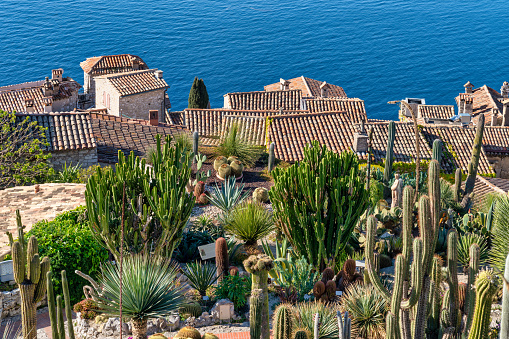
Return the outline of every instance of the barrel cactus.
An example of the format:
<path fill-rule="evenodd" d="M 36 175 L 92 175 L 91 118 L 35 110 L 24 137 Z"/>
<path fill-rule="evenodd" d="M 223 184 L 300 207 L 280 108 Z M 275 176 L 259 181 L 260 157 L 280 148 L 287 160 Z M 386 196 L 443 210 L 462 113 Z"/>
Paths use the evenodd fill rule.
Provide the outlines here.
<path fill-rule="evenodd" d="M 223 156 L 218 156 L 220 157 L 215 158 L 213 166 L 216 171 L 218 171 L 220 166 L 224 164 L 228 164 L 227 158 Z"/>
<path fill-rule="evenodd" d="M 273 322 L 274 330 L 274 339 L 291 339 L 292 329 L 292 306 L 287 304 L 281 304 L 275 309 L 274 314 Z"/>
<path fill-rule="evenodd" d="M 201 339 L 202 336 L 201 335 L 199 331 L 194 328 L 190 326 L 186 326 L 179 330 L 177 334 L 176 334 L 174 338 L 182 338 L 197 339 Z"/>
<path fill-rule="evenodd" d="M 237 161 L 240 159 L 236 156 L 231 156 L 227 158 L 227 159 L 228 164 L 230 164 L 235 161 Z"/>
<path fill-rule="evenodd" d="M 258 187 L 253 191 L 253 195 L 252 196 L 254 201 L 260 203 L 264 203 L 268 202 L 269 198 L 268 190 L 266 188 L 262 187 Z"/>
<path fill-rule="evenodd" d="M 242 176 L 244 168 L 244 166 L 241 161 L 237 160 L 235 160 L 230 163 L 231 173 L 233 175 L 237 178 L 239 178 Z"/>
<path fill-rule="evenodd" d="M 223 179 L 227 179 L 232 173 L 230 165 L 226 164 L 222 164 L 217 171 L 220 178 Z"/>

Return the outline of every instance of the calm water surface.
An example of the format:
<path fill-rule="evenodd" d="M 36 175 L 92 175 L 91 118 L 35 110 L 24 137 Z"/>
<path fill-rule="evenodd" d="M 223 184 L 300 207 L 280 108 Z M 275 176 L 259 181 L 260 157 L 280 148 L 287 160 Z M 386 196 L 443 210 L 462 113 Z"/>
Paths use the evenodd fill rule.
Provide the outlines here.
<path fill-rule="evenodd" d="M 364 98 L 370 118 L 397 119 L 397 107 L 387 105 L 386 101 L 408 97 L 424 97 L 429 104 L 454 104 L 454 96 L 463 89 L 462 85 L 469 79 L 476 87 L 485 84 L 499 90 L 503 81 L 509 81 L 509 1 L 488 1 L 374 1 L 370 0 L 320 1 L 283 0 L 179 1 L 142 0 L 134 1 L 74 1 L 66 0 L 40 1 L 22 1 L 4 0 L 0 6 L 0 44 L 2 56 L 0 71 L 0 86 L 41 79 L 49 75 L 52 68 L 63 67 L 66 74 L 83 83 L 83 75 L 79 63 L 88 57 L 109 54 L 131 53 L 141 56 L 150 67 L 163 70 L 165 79 L 170 85 L 169 93 L 174 110 L 185 108 L 190 87 L 195 75 L 204 78 L 213 107 L 223 107 L 223 94 L 234 91 L 262 90 L 264 85 L 302 75 L 342 86 L 349 96 Z"/>

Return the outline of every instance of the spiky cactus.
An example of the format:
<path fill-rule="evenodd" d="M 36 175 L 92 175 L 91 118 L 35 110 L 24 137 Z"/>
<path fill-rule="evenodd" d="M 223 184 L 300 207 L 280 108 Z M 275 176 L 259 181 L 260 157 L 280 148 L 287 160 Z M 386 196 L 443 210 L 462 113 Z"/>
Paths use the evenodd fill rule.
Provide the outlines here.
<path fill-rule="evenodd" d="M 227 244 L 226 239 L 222 238 L 218 238 L 216 241 L 215 250 L 216 258 L 215 256 L 216 264 L 216 274 L 218 282 L 222 281 L 225 275 L 227 275 L 229 267 L 229 261 L 228 248 Z"/>
<path fill-rule="evenodd" d="M 312 339 L 311 333 L 306 329 L 297 329 L 294 334 L 293 337 L 293 339 Z"/>
<path fill-rule="evenodd" d="M 475 282 L 476 296 L 475 310 L 472 324 L 470 330 L 468 339 L 487 338 L 490 322 L 491 307 L 493 296 L 497 290 L 497 278 L 494 274 L 493 271 L 488 269 L 489 270 L 482 270 L 478 275 Z"/>
<path fill-rule="evenodd" d="M 198 153 L 199 137 L 199 133 L 196 131 L 194 131 L 193 136 L 193 141 L 192 150 L 194 155 L 197 155 Z"/>
<path fill-rule="evenodd" d="M 462 173 L 460 168 L 457 168 L 455 172 L 454 194 L 454 200 L 459 203 L 461 199 L 462 195 L 461 187 L 462 183 Z"/>
<path fill-rule="evenodd" d="M 215 159 L 213 164 L 214 170 L 218 171 L 220 166 L 224 164 L 228 164 L 227 158 L 223 156 L 219 156 L 216 158 Z"/>
<path fill-rule="evenodd" d="M 291 339 L 292 329 L 292 306 L 287 304 L 281 304 L 275 309 L 273 318 L 274 334 L 274 339 Z"/>
<path fill-rule="evenodd" d="M 463 208 L 467 207 L 470 202 L 470 195 L 473 191 L 478 170 L 479 161 L 482 149 L 482 142 L 484 130 L 484 125 L 485 119 L 483 114 L 480 114 L 477 125 L 476 129 L 476 133 L 472 150 L 472 154 L 471 159 L 468 165 L 468 175 L 465 184 L 463 199 L 461 205 Z"/>
<path fill-rule="evenodd" d="M 393 161 L 394 159 L 394 143 L 395 139 L 396 127 L 394 121 L 390 121 L 388 127 L 388 134 L 386 154 L 384 173 L 384 181 L 385 185 L 389 185 L 388 184 L 391 178 Z M 385 189 L 385 194 L 387 197 L 390 196 L 390 189 L 388 186 Z"/>
<path fill-rule="evenodd" d="M 269 318 L 268 289 L 268 272 L 274 268 L 273 260 L 269 256 L 262 254 L 256 256 L 252 255 L 244 261 L 244 266 L 247 272 L 252 274 L 252 290 L 259 289 L 263 292 L 260 297 L 262 300 L 261 321 L 257 323 L 251 323 L 251 326 L 261 326 L 261 339 L 270 339 Z"/>
<path fill-rule="evenodd" d="M 340 311 L 337 311 L 337 316 L 336 314 L 338 325 L 338 327 L 339 339 L 351 339 L 351 320 L 348 315 L 348 314 L 347 310 L 346 312 L 345 310 L 344 317 L 342 316 Z"/>
<path fill-rule="evenodd" d="M 475 290 L 472 288 L 475 282 L 475 278 L 480 266 L 480 249 L 479 245 L 474 243 L 470 247 L 469 251 L 470 259 L 468 271 L 467 292 L 467 296 L 465 302 L 464 308 L 464 312 L 467 316 L 464 332 L 468 333 L 470 327 L 472 322 L 474 312 L 475 302 Z"/>
<path fill-rule="evenodd" d="M 505 271 L 503 277 L 503 290 L 502 307 L 501 326 L 500 335 L 500 339 L 509 339 L 509 254 L 506 259 L 505 267 Z"/>
<path fill-rule="evenodd" d="M 46 280 L 48 297 L 48 308 L 52 331 L 53 339 L 66 339 L 63 314 L 62 305 L 62 297 L 58 295 L 55 301 L 52 279 L 52 272 L 48 271 L 46 276 Z M 64 294 L 64 298 L 66 318 L 68 322 L 68 335 L 69 339 L 75 339 L 73 324 L 72 323 L 72 306 L 70 302 L 69 289 L 65 270 L 61 271 L 62 282 L 62 286 Z"/>
<path fill-rule="evenodd" d="M 230 165 L 226 164 L 222 164 L 218 169 L 218 173 L 219 177 L 223 179 L 227 179 L 232 173 Z"/>
<path fill-rule="evenodd" d="M 432 159 L 437 161 L 440 165 L 441 162 L 442 154 L 442 143 L 440 139 L 436 139 L 433 141 L 432 154 Z"/>
<path fill-rule="evenodd" d="M 37 318 L 36 309 L 37 303 L 44 299 L 46 292 L 46 285 L 44 278 L 50 268 L 50 262 L 48 257 L 44 257 L 41 262 L 38 252 L 38 244 L 36 239 L 33 235 L 26 244 L 19 210 L 16 210 L 16 216 L 18 236 L 18 240 L 14 242 L 12 236 L 9 232 L 9 237 L 11 244 L 11 251 L 13 263 L 14 279 L 19 286 L 21 298 L 21 311 L 23 335 L 24 339 L 37 339 Z"/>
<path fill-rule="evenodd" d="M 268 167 L 268 172 L 270 172 L 274 169 L 275 163 L 275 154 L 274 150 L 275 148 L 275 144 L 272 142 L 269 146 L 269 150 Z"/>
<path fill-rule="evenodd" d="M 262 289 L 256 289 L 252 290 L 250 300 L 250 314 L 249 312 L 250 320 L 250 338 L 257 339 L 261 339 L 261 328 L 262 316 L 264 304 L 264 299 L 263 301 L 264 295 Z"/>

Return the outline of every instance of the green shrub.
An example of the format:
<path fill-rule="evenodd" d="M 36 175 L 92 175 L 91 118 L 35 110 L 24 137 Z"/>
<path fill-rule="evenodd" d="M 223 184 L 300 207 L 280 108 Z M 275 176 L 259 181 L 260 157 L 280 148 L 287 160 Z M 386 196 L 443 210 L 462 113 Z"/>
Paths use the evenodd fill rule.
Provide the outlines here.
<path fill-rule="evenodd" d="M 108 257 L 107 251 L 98 244 L 92 234 L 88 226 L 88 222 L 84 219 L 85 207 L 79 207 L 74 210 L 63 213 L 59 215 L 52 221 L 40 221 L 33 225 L 32 229 L 28 232 L 27 237 L 34 235 L 37 238 L 39 246 L 39 255 L 43 257 L 48 256 L 51 262 L 51 268 L 53 272 L 60 272 L 65 269 L 69 273 L 68 278 L 71 301 L 74 304 L 81 300 L 83 295 L 82 287 L 88 283 L 85 280 L 73 273 L 76 269 L 93 277 L 100 273 L 100 264 L 105 261 Z M 62 288 L 60 274 L 53 274 L 53 283 L 57 294 L 62 294 Z"/>
<path fill-rule="evenodd" d="M 216 152 L 218 156 L 224 156 L 227 158 L 234 156 L 238 157 L 240 161 L 244 164 L 248 166 L 253 166 L 259 158 L 263 152 L 261 147 L 254 145 L 243 139 L 240 135 L 239 126 L 235 124 L 227 131 L 226 136 L 216 148 Z"/>
<path fill-rule="evenodd" d="M 295 306 L 295 311 L 294 328 L 306 328 L 309 332 L 314 333 L 314 324 L 315 314 L 318 313 L 320 317 L 320 322 L 319 335 L 317 339 L 334 339 L 338 338 L 338 325 L 336 316 L 339 309 L 335 303 L 327 304 L 315 301 L 316 302 L 306 302 L 300 303 Z"/>
<path fill-rule="evenodd" d="M 250 292 L 251 286 L 250 276 L 245 277 L 241 277 L 237 275 L 234 276 L 228 275 L 219 283 L 215 291 L 216 298 L 221 299 L 228 299 L 233 302 L 236 309 L 242 307 L 246 304 L 247 300 L 247 296 Z"/>
<path fill-rule="evenodd" d="M 279 284 L 284 292 L 292 287 L 295 288 L 297 301 L 304 301 L 304 295 L 311 291 L 315 283 L 319 278 L 319 273 L 313 270 L 313 266 L 307 262 L 305 257 L 295 260 L 292 255 L 288 260 L 274 261 L 275 266 L 274 269 L 278 276 L 281 277 Z"/>
<path fill-rule="evenodd" d="M 466 233 L 458 238 L 457 251 L 458 258 L 458 262 L 462 265 L 464 272 L 467 272 L 469 266 L 470 258 L 470 246 L 475 243 L 479 245 L 480 249 L 480 259 L 479 261 L 481 265 L 485 264 L 487 262 L 489 255 L 489 251 L 486 237 L 482 235 L 473 233 Z"/>
<path fill-rule="evenodd" d="M 177 248 L 173 253 L 174 259 L 181 263 L 185 263 L 194 261 L 200 258 L 198 247 L 204 245 L 209 244 L 214 242 L 210 234 L 204 231 L 197 231 L 189 230 L 182 234 L 182 239 Z"/>

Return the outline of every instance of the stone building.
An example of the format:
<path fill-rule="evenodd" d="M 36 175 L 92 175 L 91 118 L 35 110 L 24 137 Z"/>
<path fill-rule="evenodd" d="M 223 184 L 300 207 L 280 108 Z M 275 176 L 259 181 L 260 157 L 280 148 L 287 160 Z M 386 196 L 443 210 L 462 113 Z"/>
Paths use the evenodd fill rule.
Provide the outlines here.
<path fill-rule="evenodd" d="M 96 108 L 105 108 L 108 114 L 123 117 L 135 119 L 148 119 L 147 112 L 150 110 L 157 110 L 160 121 L 164 121 L 164 117 L 166 113 L 166 91 L 169 87 L 163 78 L 163 72 L 156 69 L 111 74 L 95 77 L 96 103 Z"/>
<path fill-rule="evenodd" d="M 38 125 L 46 128 L 46 138 L 49 145 L 42 150 L 51 154 L 50 162 L 55 169 L 61 169 L 65 163 L 75 165 L 80 164 L 83 169 L 98 163 L 97 150 L 96 142 L 92 132 L 92 125 L 89 113 L 85 112 L 65 112 L 53 113 L 20 113 L 16 114 L 17 122 L 28 118 L 32 121 L 37 121 Z"/>
<path fill-rule="evenodd" d="M 10 112 L 43 113 L 47 113 L 57 111 L 71 111 L 77 108 L 78 98 L 78 92 L 81 87 L 81 85 L 69 77 L 63 77 L 63 69 L 53 69 L 51 80 L 47 76 L 45 80 L 24 83 L 0 87 L 0 109 Z"/>
<path fill-rule="evenodd" d="M 138 56 L 130 54 L 122 54 L 116 55 L 101 56 L 88 58 L 84 61 L 80 63 L 80 65 L 84 72 L 84 91 L 93 106 L 95 103 L 95 78 L 101 75 L 136 71 L 149 69 L 148 68 L 147 64 Z"/>

